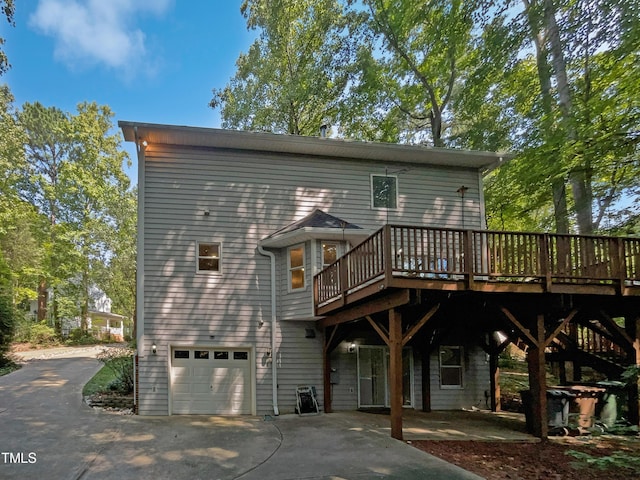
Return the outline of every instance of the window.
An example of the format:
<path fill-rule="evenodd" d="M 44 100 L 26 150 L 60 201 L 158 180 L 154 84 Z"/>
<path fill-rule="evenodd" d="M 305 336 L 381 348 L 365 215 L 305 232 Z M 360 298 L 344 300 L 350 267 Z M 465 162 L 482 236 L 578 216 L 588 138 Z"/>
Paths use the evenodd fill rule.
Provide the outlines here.
<path fill-rule="evenodd" d="M 371 177 L 372 204 L 372 208 L 377 209 L 381 209 L 385 208 L 390 209 L 396 209 L 398 202 L 398 193 L 397 176 L 381 175 L 372 174 Z"/>
<path fill-rule="evenodd" d="M 304 245 L 294 247 L 290 247 L 288 251 L 289 255 L 289 285 L 291 290 L 296 290 L 305 288 L 305 252 Z"/>
<path fill-rule="evenodd" d="M 229 358 L 229 352 L 227 351 L 214 351 L 214 359 L 219 360 L 228 360 Z"/>
<path fill-rule="evenodd" d="M 195 350 L 194 354 L 194 358 L 197 359 L 209 359 L 209 351 L 204 350 L 206 351 Z"/>
<path fill-rule="evenodd" d="M 197 258 L 197 272 L 220 272 L 220 254 L 221 248 L 220 244 L 214 243 L 209 243 L 197 242 L 198 257 Z"/>
<path fill-rule="evenodd" d="M 187 350 L 175 350 L 174 353 L 174 358 L 179 359 L 188 359 L 189 357 L 189 353 L 191 353 Z"/>
<path fill-rule="evenodd" d="M 322 259 L 323 265 L 322 263 L 323 269 L 336 261 L 338 257 L 338 245 L 335 243 L 326 243 L 322 242 Z"/>
<path fill-rule="evenodd" d="M 442 389 L 463 388 L 462 376 L 463 366 L 463 351 L 461 346 L 440 346 L 440 384 Z"/>

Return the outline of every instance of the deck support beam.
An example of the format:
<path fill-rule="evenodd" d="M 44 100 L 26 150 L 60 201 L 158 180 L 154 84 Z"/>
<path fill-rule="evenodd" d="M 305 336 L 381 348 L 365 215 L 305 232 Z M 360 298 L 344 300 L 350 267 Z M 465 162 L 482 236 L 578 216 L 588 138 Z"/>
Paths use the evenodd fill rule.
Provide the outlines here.
<path fill-rule="evenodd" d="M 529 380 L 532 404 L 531 406 L 533 435 L 544 440 L 548 437 L 548 423 L 546 389 L 546 375 L 545 343 L 544 314 L 538 314 L 536 321 L 536 344 L 528 350 L 527 357 L 529 372 Z"/>
<path fill-rule="evenodd" d="M 323 387 L 324 409 L 325 413 L 331 413 L 332 409 L 331 400 L 331 371 L 330 348 L 333 338 L 339 325 L 335 325 L 329 337 L 327 335 L 329 328 L 324 329 L 323 361 Z"/>
<path fill-rule="evenodd" d="M 421 375 L 422 379 L 422 412 L 431 412 L 431 393 L 430 374 L 431 366 L 430 357 L 431 353 L 429 349 L 423 349 L 421 353 L 422 360 L 421 363 L 422 371 Z"/>
<path fill-rule="evenodd" d="M 490 401 L 491 411 L 495 412 L 499 412 L 501 409 L 501 403 L 500 396 L 501 398 L 500 385 L 500 372 L 498 362 L 499 357 L 498 353 L 489 353 L 490 363 L 490 385 L 491 383 L 490 392 L 491 396 Z"/>
<path fill-rule="evenodd" d="M 402 431 L 402 412 L 403 408 L 402 403 L 403 372 L 402 365 L 402 318 L 400 313 L 395 309 L 389 309 L 389 331 L 390 375 L 391 437 L 402 441 L 403 436 Z"/>
<path fill-rule="evenodd" d="M 628 410 L 629 422 L 635 425 L 640 425 L 640 396 L 639 392 L 640 388 L 640 375 L 635 384 L 629 386 L 628 393 Z M 640 368 L 640 316 L 634 316 L 626 319 L 626 329 L 633 341 L 633 353 L 635 357 L 635 365 Z M 634 363 L 634 358 L 631 358 L 632 363 Z"/>

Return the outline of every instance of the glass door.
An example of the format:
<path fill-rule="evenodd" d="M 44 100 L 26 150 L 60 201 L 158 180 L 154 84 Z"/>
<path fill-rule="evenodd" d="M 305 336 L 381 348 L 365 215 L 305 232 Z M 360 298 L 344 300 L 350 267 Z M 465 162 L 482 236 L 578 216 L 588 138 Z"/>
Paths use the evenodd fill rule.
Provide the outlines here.
<path fill-rule="evenodd" d="M 381 346 L 359 346 L 358 351 L 358 407 L 389 407 L 389 351 L 387 347 Z M 413 406 L 413 358 L 410 348 L 404 348 L 403 353 L 403 406 Z"/>
<path fill-rule="evenodd" d="M 359 401 L 359 407 L 383 407 L 388 406 L 387 385 L 387 360 L 386 347 L 360 346 L 358 349 L 358 365 L 359 387 L 358 391 Z"/>

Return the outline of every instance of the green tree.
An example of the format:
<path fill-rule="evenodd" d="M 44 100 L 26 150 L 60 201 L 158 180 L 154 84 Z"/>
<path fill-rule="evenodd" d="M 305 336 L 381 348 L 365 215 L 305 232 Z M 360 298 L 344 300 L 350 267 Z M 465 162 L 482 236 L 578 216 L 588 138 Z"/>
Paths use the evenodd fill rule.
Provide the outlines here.
<path fill-rule="evenodd" d="M 120 200 L 111 211 L 115 229 L 107 240 L 108 251 L 112 254 L 101 265 L 99 275 L 101 287 L 112 301 L 112 307 L 132 320 L 135 329 L 136 309 L 136 256 L 137 248 L 136 244 L 137 232 L 137 193 L 134 189 L 124 192 Z"/>
<path fill-rule="evenodd" d="M 50 287 L 54 291 L 51 316 L 57 333 L 61 333 L 61 319 L 79 316 L 86 330 L 89 306 L 89 288 L 100 283 L 95 272 L 112 256 L 108 243 L 117 226 L 112 213 L 127 195 L 129 182 L 122 169 L 123 162 L 130 161 L 120 147 L 120 136 L 111 134 L 113 114 L 109 108 L 92 103 L 80 104 L 75 115 L 65 113 L 54 107 L 47 108 L 37 103 L 25 105 L 19 117 L 27 135 L 26 147 L 27 163 L 20 191 L 24 199 L 34 205 L 40 213 L 50 219 L 44 231 L 42 273 L 39 285 L 39 318 L 44 318 L 47 302 L 47 292 Z"/>
<path fill-rule="evenodd" d="M 320 127 L 335 118 L 344 92 L 347 87 L 350 76 L 347 66 L 353 51 L 348 28 L 349 22 L 342 6 L 337 0 L 244 0 L 241 9 L 249 29 L 258 31 L 259 35 L 246 53 L 241 54 L 236 63 L 238 72 L 223 89 L 214 89 L 210 107 L 221 109 L 223 127 L 246 130 L 255 130 L 302 135 L 317 135 Z"/>
<path fill-rule="evenodd" d="M 14 21 L 15 5 L 14 0 L 0 0 L 0 10 L 7 21 L 10 25 L 14 25 Z M 3 49 L 0 48 L 0 76 L 4 74 L 10 67 L 8 59 Z M 0 47 L 6 43 L 4 38 L 0 37 Z"/>
<path fill-rule="evenodd" d="M 7 362 L 5 355 L 8 350 L 13 337 L 15 322 L 15 309 L 12 302 L 11 279 L 11 273 L 8 267 L 4 261 L 0 252 L 0 367 L 4 366 Z"/>
<path fill-rule="evenodd" d="M 56 286 L 69 272 L 65 270 L 65 258 L 71 250 L 66 226 L 59 224 L 58 216 L 61 209 L 62 192 L 64 188 L 61 175 L 68 158 L 70 147 L 70 126 L 68 118 L 61 110 L 54 107 L 47 108 L 37 102 L 33 104 L 26 103 L 18 115 L 19 121 L 26 134 L 25 149 L 27 162 L 23 174 L 22 183 L 19 189 L 24 200 L 35 206 L 39 213 L 47 217 L 49 222 L 42 234 L 42 272 L 38 282 L 38 321 L 46 320 L 49 300 L 49 287 Z M 53 302 L 53 317 L 57 331 L 62 332 L 58 314 L 59 298 L 55 296 Z"/>
<path fill-rule="evenodd" d="M 512 212 L 516 217 L 542 220 L 539 225 L 550 226 L 547 215 L 551 214 L 556 231 L 567 232 L 573 228 L 584 235 L 625 219 L 630 213 L 619 207 L 620 201 L 637 199 L 638 151 L 638 100 L 635 92 L 639 81 L 638 52 L 640 33 L 638 26 L 638 4 L 637 0 L 565 1 L 543 0 L 504 1 L 501 5 L 511 13 L 502 17 L 504 26 L 511 32 L 526 33 L 525 42 L 512 50 L 518 54 L 511 59 L 506 75 L 498 75 L 490 101 L 512 115 L 511 149 L 521 154 L 515 161 L 494 174 L 489 184 L 488 211 L 494 211 L 492 218 L 504 218 Z M 505 201 L 509 196 L 520 199 L 510 205 Z M 495 93 L 502 96 L 496 102 Z M 507 77 L 512 85 L 505 84 Z"/>
<path fill-rule="evenodd" d="M 473 34 L 475 2 L 464 2 L 405 0 L 364 0 L 370 40 L 363 42 L 359 51 L 358 74 L 349 93 L 340 120 L 345 135 L 353 137 L 368 137 L 373 135 L 373 139 L 409 143 L 428 143 L 440 147 L 446 145 L 452 118 L 453 97 L 463 86 L 460 81 L 469 67 L 470 53 L 474 49 Z M 360 10 L 360 2 L 355 2 L 355 9 Z M 363 123 L 368 130 L 363 136 Z"/>
<path fill-rule="evenodd" d="M 40 258 L 40 246 L 37 237 L 42 219 L 36 212 L 32 205 L 20 199 L 18 193 L 20 173 L 26 166 L 23 148 L 25 135 L 16 118 L 16 113 L 13 107 L 13 98 L 7 86 L 1 86 L 0 92 L 0 250 L 11 272 L 13 299 L 14 307 L 24 301 L 34 298 L 34 280 L 37 276 Z"/>
<path fill-rule="evenodd" d="M 121 150 L 119 135 L 110 134 L 113 114 L 109 108 L 92 103 L 83 103 L 78 106 L 78 113 L 70 118 L 71 124 L 71 146 L 68 165 L 64 170 L 65 187 L 62 191 L 61 201 L 64 206 L 60 216 L 70 230 L 77 260 L 75 264 L 77 271 L 82 328 L 86 331 L 89 308 L 89 291 L 91 286 L 99 283 L 99 278 L 94 274 L 99 268 L 112 254 L 109 249 L 109 238 L 118 234 L 115 229 L 113 210 L 119 207 L 126 196 L 129 186 L 129 181 L 122 169 L 123 162 L 128 161 L 127 154 Z"/>

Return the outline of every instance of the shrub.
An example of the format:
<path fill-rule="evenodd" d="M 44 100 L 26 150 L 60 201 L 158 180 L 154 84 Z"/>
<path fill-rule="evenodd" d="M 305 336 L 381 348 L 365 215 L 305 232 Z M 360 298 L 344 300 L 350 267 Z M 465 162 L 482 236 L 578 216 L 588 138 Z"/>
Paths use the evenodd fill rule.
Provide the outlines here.
<path fill-rule="evenodd" d="M 14 312 L 9 298 L 0 294 L 0 367 L 1 367 L 10 362 L 5 356 L 8 351 L 13 335 L 15 323 L 14 316 Z"/>
<path fill-rule="evenodd" d="M 46 321 L 41 321 L 43 322 L 33 324 L 29 329 L 28 339 L 30 343 L 37 345 L 48 345 L 57 343 L 57 338 L 54 329 L 46 324 Z"/>
<path fill-rule="evenodd" d="M 115 380 L 109 384 L 108 388 L 113 391 L 126 394 L 132 392 L 134 385 L 133 360 L 134 350 L 127 347 L 112 347 L 103 349 L 97 356 L 97 359 L 104 364 L 104 368 L 110 369 L 115 374 Z"/>

